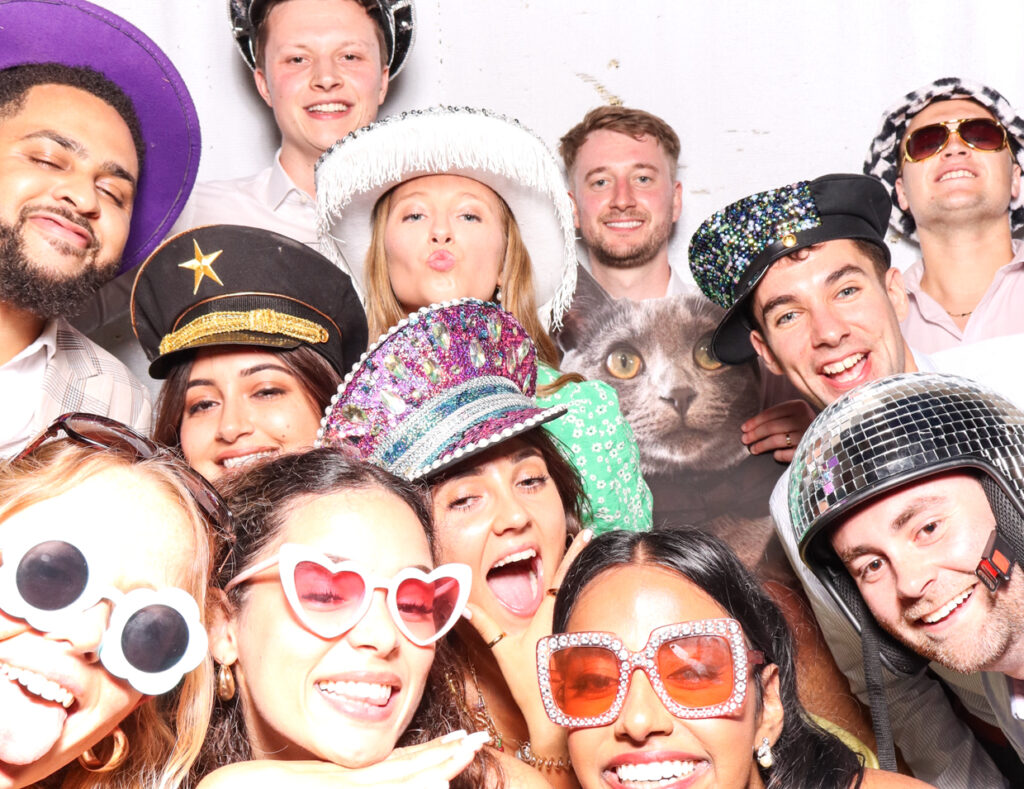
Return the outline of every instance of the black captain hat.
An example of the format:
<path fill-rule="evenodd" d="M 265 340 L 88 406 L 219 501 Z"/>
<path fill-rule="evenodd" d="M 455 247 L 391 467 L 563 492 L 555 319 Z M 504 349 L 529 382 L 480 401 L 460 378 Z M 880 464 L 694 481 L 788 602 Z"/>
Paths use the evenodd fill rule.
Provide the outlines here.
<path fill-rule="evenodd" d="M 753 326 L 746 313 L 746 306 L 764 275 L 777 260 L 807 247 L 833 240 L 850 239 L 867 241 L 876 245 L 890 262 L 890 252 L 883 238 L 892 206 L 885 188 L 877 178 L 856 174 L 832 174 L 751 195 L 732 203 L 705 220 L 691 238 L 689 253 L 691 273 L 704 295 L 727 311 L 713 335 L 710 351 L 718 360 L 730 364 L 741 364 L 756 356 L 748 336 Z"/>
<path fill-rule="evenodd" d="M 149 374 L 156 379 L 164 378 L 183 355 L 201 348 L 234 345 L 287 349 L 307 345 L 326 359 L 342 375 L 356 363 L 369 342 L 365 313 L 349 277 L 322 255 L 298 241 L 264 229 L 231 225 L 213 225 L 191 229 L 166 241 L 139 267 L 131 297 L 132 328 L 150 362 Z"/>

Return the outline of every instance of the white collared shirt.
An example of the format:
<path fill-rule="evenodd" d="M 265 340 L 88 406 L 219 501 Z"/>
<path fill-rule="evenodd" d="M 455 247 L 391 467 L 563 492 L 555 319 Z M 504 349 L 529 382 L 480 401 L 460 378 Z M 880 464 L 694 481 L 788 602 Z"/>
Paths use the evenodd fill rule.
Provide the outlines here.
<path fill-rule="evenodd" d="M 315 199 L 297 186 L 280 165 L 280 148 L 271 166 L 251 176 L 240 178 L 198 184 L 172 230 L 171 236 L 197 226 L 216 224 L 234 224 L 262 228 L 288 236 L 320 251 L 316 230 L 316 208 Z"/>
<path fill-rule="evenodd" d="M 0 457 L 14 456 L 33 436 L 35 415 L 40 403 L 40 397 L 46 368 L 56 352 L 57 320 L 50 320 L 45 324 L 41 333 L 36 339 L 6 363 L 0 366 L 0 391 L 4 392 L 3 407 L 0 411 Z"/>

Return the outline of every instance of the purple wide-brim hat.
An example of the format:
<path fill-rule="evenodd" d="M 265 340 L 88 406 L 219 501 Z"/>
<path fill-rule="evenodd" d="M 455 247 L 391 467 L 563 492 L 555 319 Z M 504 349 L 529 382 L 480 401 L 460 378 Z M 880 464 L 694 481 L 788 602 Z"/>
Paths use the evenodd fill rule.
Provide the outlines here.
<path fill-rule="evenodd" d="M 352 450 L 364 459 L 409 480 L 432 476 L 452 465 L 562 415 L 568 407 L 563 404 L 543 409 L 534 398 L 537 372 L 535 346 L 513 315 L 494 304 L 468 298 L 425 307 L 401 321 L 368 350 L 343 383 L 327 409 L 316 445 Z"/>
<path fill-rule="evenodd" d="M 158 46 L 138 29 L 114 13 L 82 0 L 0 0 L 0 70 L 24 64 L 53 62 L 75 67 L 87 67 L 99 72 L 120 87 L 132 101 L 140 123 L 146 150 L 132 215 L 130 233 L 122 257 L 121 272 L 137 266 L 160 244 L 181 212 L 196 180 L 201 152 L 200 126 L 192 99 L 178 71 Z"/>

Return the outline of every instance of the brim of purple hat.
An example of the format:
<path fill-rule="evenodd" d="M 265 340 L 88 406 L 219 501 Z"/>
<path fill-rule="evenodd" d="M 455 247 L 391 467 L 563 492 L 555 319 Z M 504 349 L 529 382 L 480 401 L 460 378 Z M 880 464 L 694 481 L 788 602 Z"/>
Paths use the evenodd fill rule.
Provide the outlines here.
<path fill-rule="evenodd" d="M 903 99 L 886 109 L 882 116 L 879 130 L 872 143 L 864 162 L 863 173 L 880 178 L 889 192 L 894 208 L 890 218 L 890 227 L 908 238 L 915 233 L 915 224 L 911 215 L 900 207 L 895 192 L 895 182 L 900 172 L 900 159 L 899 146 L 911 119 L 929 103 L 962 97 L 971 99 L 989 110 L 1003 126 L 1016 145 L 1015 162 L 1024 169 L 1024 120 L 999 92 L 983 84 L 954 77 L 945 77 L 908 93 Z M 1024 200 L 1019 198 L 1012 201 L 1010 213 L 1011 227 L 1015 231 L 1024 226 Z"/>
<path fill-rule="evenodd" d="M 471 425 L 461 433 L 451 437 L 451 441 L 443 446 L 434 460 L 417 468 L 402 470 L 401 475 L 411 480 L 433 476 L 452 466 L 563 415 L 569 409 L 565 403 L 547 408 L 529 406 L 507 410 L 499 416 L 491 416 Z"/>
<path fill-rule="evenodd" d="M 138 29 L 114 13 L 82 0 L 0 0 L 0 70 L 22 64 L 54 62 L 70 66 L 93 68 L 121 87 L 133 102 L 140 122 L 147 155 L 140 177 L 132 216 L 130 233 L 122 258 L 121 272 L 137 266 L 161 243 L 183 208 L 197 177 L 201 148 L 200 127 L 194 104 L 179 72 L 159 47 Z"/>

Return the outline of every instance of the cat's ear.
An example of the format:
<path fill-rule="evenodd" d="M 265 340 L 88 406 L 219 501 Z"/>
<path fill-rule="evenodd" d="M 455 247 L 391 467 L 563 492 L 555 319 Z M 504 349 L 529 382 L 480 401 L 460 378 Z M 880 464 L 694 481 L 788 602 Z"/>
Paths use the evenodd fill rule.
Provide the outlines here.
<path fill-rule="evenodd" d="M 563 318 L 563 326 L 554 337 L 559 348 L 564 352 L 576 349 L 582 342 L 586 342 L 586 326 L 588 318 L 597 315 L 602 308 L 611 305 L 614 301 L 597 282 L 587 269 L 577 264 L 577 283 L 570 308 Z"/>
<path fill-rule="evenodd" d="M 768 369 L 773 373 L 777 375 L 784 376 L 785 374 L 760 331 L 755 329 L 750 331 L 750 342 L 756 352 L 761 358 Z"/>

